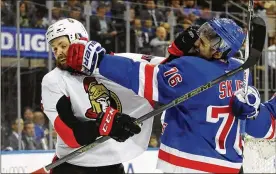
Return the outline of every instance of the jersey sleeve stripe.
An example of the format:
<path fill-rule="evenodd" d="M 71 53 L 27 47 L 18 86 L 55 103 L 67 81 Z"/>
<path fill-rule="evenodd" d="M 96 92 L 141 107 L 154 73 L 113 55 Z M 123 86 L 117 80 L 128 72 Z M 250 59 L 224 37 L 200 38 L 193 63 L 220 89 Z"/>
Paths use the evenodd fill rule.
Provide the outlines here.
<path fill-rule="evenodd" d="M 139 86 L 138 95 L 142 96 L 143 97 L 148 100 L 151 105 L 153 106 L 154 104 L 153 99 L 153 95 L 156 95 L 157 95 L 155 89 L 156 91 L 156 86 L 154 80 L 156 81 L 158 80 L 156 78 L 154 79 L 154 74 L 158 72 L 158 70 L 155 70 L 155 66 L 148 64 L 144 63 L 140 63 L 139 76 Z M 157 98 L 156 96 L 154 97 Z"/>
<path fill-rule="evenodd" d="M 66 144 L 70 147 L 72 148 L 76 148 L 80 147 L 80 145 L 76 140 L 72 129 L 67 126 L 61 119 L 59 116 L 57 116 L 54 122 L 54 127 L 56 131 L 61 138 L 64 142 Z"/>
<path fill-rule="evenodd" d="M 145 67 L 145 81 L 144 96 L 147 100 L 151 101 L 152 100 L 153 92 L 153 78 L 154 66 L 147 64 Z"/>
<path fill-rule="evenodd" d="M 270 128 L 264 138 L 269 139 L 271 139 L 275 137 L 275 117 L 274 119 L 273 115 L 269 116 L 271 117 L 271 124 Z"/>
<path fill-rule="evenodd" d="M 157 77 L 159 70 L 158 66 L 157 65 L 154 69 L 153 76 L 153 83 L 152 81 L 153 85 L 153 96 L 152 97 L 154 101 L 159 101 L 158 95 L 159 96 L 158 86 L 158 82 Z"/>
<path fill-rule="evenodd" d="M 139 70 L 139 86 L 138 95 L 144 97 L 145 81 L 145 68 L 146 64 L 142 63 L 140 63 Z"/>

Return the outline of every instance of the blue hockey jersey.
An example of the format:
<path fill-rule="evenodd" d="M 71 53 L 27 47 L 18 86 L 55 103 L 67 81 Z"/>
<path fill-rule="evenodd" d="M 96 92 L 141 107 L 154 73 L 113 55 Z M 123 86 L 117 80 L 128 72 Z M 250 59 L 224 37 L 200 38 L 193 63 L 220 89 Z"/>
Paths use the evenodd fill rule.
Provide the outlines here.
<path fill-rule="evenodd" d="M 218 84 L 209 89 L 166 111 L 163 127 L 163 134 L 161 138 L 161 144 L 159 152 L 157 168 L 165 172 L 171 173 L 200 172 L 206 172 L 219 173 L 223 172 L 232 173 L 238 173 L 242 164 L 242 141 L 240 131 L 240 121 L 232 115 L 229 105 L 230 98 L 237 89 L 241 88 L 243 77 L 243 71 Z M 139 95 L 145 98 L 151 103 L 155 101 L 165 104 L 216 78 L 237 67 L 241 64 L 238 60 L 232 58 L 226 63 L 216 60 L 210 61 L 196 57 L 186 56 L 176 59 L 166 64 L 155 66 L 145 63 L 137 62 L 117 56 L 105 55 L 100 64 L 99 70 L 102 75 L 119 84 L 132 90 Z M 264 129 L 262 133 L 258 133 L 259 137 L 267 135 L 268 130 Z M 266 119 L 264 124 L 270 125 L 270 120 Z M 249 127 L 253 124 L 248 124 Z"/>

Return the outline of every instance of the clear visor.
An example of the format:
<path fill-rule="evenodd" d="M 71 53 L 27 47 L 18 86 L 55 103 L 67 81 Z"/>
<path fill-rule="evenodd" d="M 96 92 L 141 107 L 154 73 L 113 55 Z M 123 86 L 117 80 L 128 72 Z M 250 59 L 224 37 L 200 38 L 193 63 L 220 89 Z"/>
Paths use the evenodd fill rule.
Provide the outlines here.
<path fill-rule="evenodd" d="M 206 22 L 198 29 L 199 35 L 200 38 L 209 44 L 212 49 L 219 51 L 227 45 L 224 44 L 226 44 L 223 40 L 210 25 L 210 24 Z"/>

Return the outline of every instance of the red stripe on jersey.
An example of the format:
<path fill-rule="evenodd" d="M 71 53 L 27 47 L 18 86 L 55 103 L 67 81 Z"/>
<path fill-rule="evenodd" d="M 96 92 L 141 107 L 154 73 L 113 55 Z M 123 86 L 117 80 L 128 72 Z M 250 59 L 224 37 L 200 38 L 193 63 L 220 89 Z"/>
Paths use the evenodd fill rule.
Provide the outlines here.
<path fill-rule="evenodd" d="M 154 103 L 152 99 L 153 99 L 153 80 L 154 66 L 147 64 L 145 67 L 145 81 L 144 94 L 144 98 L 146 98 L 153 107 Z"/>
<path fill-rule="evenodd" d="M 225 145 L 226 137 L 229 133 L 229 132 L 231 129 L 234 119 L 234 117 L 230 115 L 229 115 L 223 128 L 221 131 L 221 133 L 219 137 L 219 146 L 221 149 L 225 149 Z"/>
<path fill-rule="evenodd" d="M 271 116 L 271 121 L 272 131 L 271 135 L 266 139 L 272 139 L 275 135 L 275 117 L 274 119 L 273 115 L 269 115 Z"/>
<path fill-rule="evenodd" d="M 239 173 L 239 169 L 222 166 L 208 163 L 204 162 L 196 161 L 188 159 L 181 157 L 176 156 L 168 153 L 160 149 L 159 151 L 158 158 L 169 163 L 173 165 L 191 169 L 207 172 L 214 173 Z"/>
<path fill-rule="evenodd" d="M 61 138 L 64 142 L 65 143 L 70 147 L 72 148 L 76 148 L 81 146 L 82 145 L 78 144 L 76 140 L 73 132 L 71 128 L 70 128 L 63 122 L 59 116 L 60 115 L 58 115 L 54 122 L 54 127 L 56 131 Z"/>

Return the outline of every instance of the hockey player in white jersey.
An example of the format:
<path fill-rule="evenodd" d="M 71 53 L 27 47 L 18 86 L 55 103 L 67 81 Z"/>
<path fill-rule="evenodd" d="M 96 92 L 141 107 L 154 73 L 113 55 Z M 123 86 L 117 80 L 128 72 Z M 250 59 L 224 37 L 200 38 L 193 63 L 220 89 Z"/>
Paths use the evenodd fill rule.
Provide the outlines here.
<path fill-rule="evenodd" d="M 133 119 L 138 117 L 151 111 L 152 107 L 148 101 L 138 96 L 133 92 L 111 81 L 96 73 L 92 76 L 86 76 L 75 72 L 66 65 L 66 57 L 73 59 L 78 53 L 74 50 L 69 48 L 75 41 L 82 42 L 80 39 L 88 39 L 88 35 L 82 24 L 78 21 L 67 18 L 59 21 L 50 26 L 47 31 L 46 36 L 47 42 L 51 45 L 56 61 L 57 67 L 43 77 L 42 84 L 42 105 L 45 113 L 53 125 L 57 133 L 56 155 L 56 159 L 60 158 L 72 152 L 81 146 L 94 142 L 99 136 L 109 136 L 113 138 L 86 152 L 54 168 L 51 173 L 90 173 L 97 174 L 104 173 L 121 174 L 125 173 L 122 163 L 130 160 L 136 157 L 145 151 L 148 145 L 153 119 L 143 122 L 142 129 L 137 125 L 132 123 Z M 125 57 L 135 57 L 140 60 L 141 55 L 132 56 L 124 54 Z M 106 52 L 102 48 L 99 52 Z"/>

